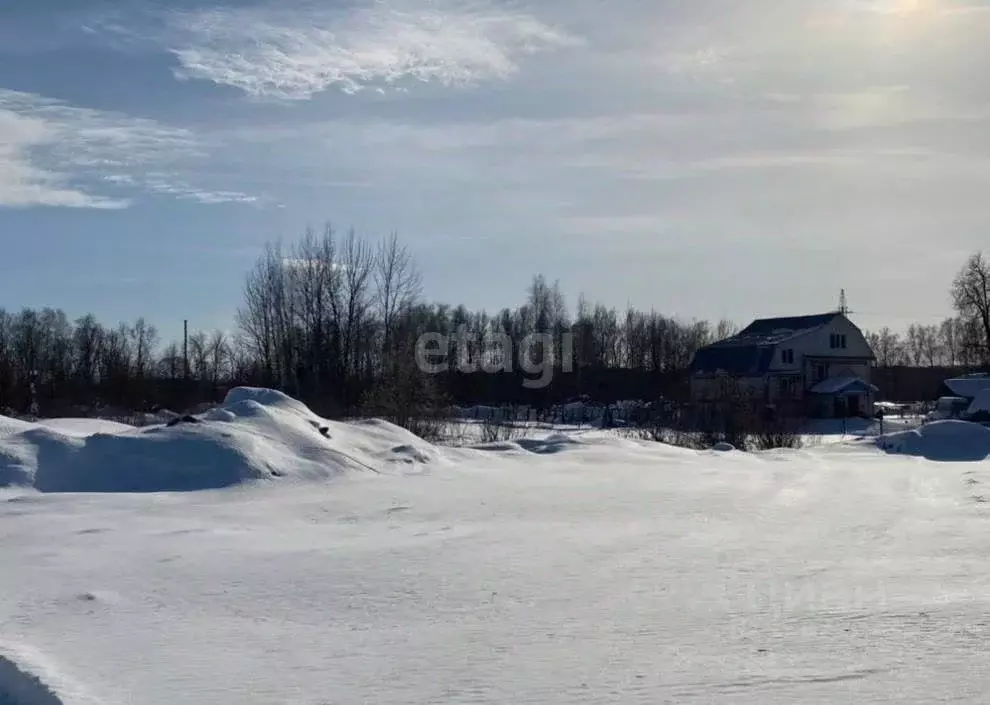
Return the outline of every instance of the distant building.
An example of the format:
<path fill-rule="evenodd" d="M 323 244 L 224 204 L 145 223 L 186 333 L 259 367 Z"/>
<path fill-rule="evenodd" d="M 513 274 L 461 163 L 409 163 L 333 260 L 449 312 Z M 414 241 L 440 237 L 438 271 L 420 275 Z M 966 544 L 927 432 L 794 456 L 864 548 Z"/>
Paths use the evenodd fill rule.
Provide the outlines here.
<path fill-rule="evenodd" d="M 724 400 L 728 394 L 744 395 L 755 405 L 772 406 L 783 414 L 829 418 L 873 415 L 877 388 L 870 383 L 871 370 L 876 358 L 862 331 L 841 312 L 816 315 L 756 320 L 738 334 L 701 349 L 695 355 L 691 368 L 691 398 L 696 405 L 714 404 Z"/>

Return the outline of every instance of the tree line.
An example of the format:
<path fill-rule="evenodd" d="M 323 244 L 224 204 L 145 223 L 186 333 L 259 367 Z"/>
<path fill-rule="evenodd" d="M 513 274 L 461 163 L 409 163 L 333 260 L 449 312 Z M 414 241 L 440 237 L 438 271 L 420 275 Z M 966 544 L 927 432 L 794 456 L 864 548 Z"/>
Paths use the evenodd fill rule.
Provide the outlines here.
<path fill-rule="evenodd" d="M 949 293 L 956 315 L 948 317 L 937 324 L 911 324 L 906 331 L 897 332 L 885 327 L 877 331 L 867 332 L 866 336 L 877 358 L 877 365 L 882 368 L 903 367 L 926 368 L 985 368 L 990 366 L 990 264 L 981 252 L 970 256 L 954 278 Z"/>
<path fill-rule="evenodd" d="M 961 317 L 950 317 L 938 324 L 911 324 L 905 332 L 900 333 L 885 327 L 877 331 L 866 331 L 866 337 L 877 358 L 877 366 L 884 368 L 897 367 L 936 368 L 975 367 L 982 365 L 985 357 L 979 339 L 978 332 Z"/>
<path fill-rule="evenodd" d="M 99 406 L 148 411 L 160 406 L 180 410 L 204 401 L 217 401 L 231 385 L 246 384 L 279 388 L 303 400 L 325 415 L 375 413 L 396 416 L 400 409 L 475 403 L 521 403 L 545 405 L 583 394 L 597 399 L 683 397 L 687 389 L 687 369 L 696 350 L 738 330 L 731 321 L 682 320 L 656 311 L 620 310 L 579 297 L 571 309 L 558 283 L 534 276 L 519 305 L 493 312 L 424 301 L 422 276 L 410 251 L 394 233 L 377 241 L 359 237 L 353 230 L 341 234 L 329 226 L 319 233 L 310 231 L 293 244 L 269 243 L 247 275 L 234 331 L 192 331 L 187 340 L 162 341 L 154 325 L 143 319 L 110 327 L 89 314 L 72 321 L 61 309 L 0 311 L 0 409 L 7 413 L 69 414 Z M 950 290 L 957 315 L 938 325 L 914 325 L 901 335 L 887 328 L 867 334 L 881 367 L 984 368 L 990 363 L 990 266 L 980 253 L 968 259 Z M 556 370 L 551 384 L 537 390 L 520 384 L 525 372 L 511 365 L 511 358 L 534 333 L 547 333 L 539 349 L 527 352 Z M 424 374 L 417 363 L 417 344 L 426 333 L 447 336 L 451 368 L 438 375 Z M 466 370 L 498 370 L 491 375 Z"/>

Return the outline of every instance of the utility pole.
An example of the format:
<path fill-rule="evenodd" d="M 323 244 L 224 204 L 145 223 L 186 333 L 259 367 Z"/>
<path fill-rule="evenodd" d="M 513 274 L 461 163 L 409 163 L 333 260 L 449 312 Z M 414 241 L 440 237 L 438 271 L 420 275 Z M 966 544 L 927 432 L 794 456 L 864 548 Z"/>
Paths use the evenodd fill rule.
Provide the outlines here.
<path fill-rule="evenodd" d="M 188 341 L 188 320 L 186 319 L 183 324 L 183 363 L 184 377 L 187 381 L 189 377 Z"/>

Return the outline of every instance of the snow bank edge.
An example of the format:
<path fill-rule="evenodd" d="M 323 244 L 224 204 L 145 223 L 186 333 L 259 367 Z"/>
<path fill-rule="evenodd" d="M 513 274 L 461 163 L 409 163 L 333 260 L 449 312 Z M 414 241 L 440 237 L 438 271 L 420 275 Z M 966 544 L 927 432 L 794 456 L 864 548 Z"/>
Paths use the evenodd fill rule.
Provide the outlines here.
<path fill-rule="evenodd" d="M 68 705 L 41 678 L 25 669 L 12 659 L 0 653 L 0 705 Z"/>

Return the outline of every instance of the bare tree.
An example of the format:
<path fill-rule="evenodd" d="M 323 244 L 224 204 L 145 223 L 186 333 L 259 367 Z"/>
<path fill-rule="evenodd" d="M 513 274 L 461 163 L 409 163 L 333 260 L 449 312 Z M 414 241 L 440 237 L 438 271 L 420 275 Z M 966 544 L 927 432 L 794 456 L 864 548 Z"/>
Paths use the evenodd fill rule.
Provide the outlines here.
<path fill-rule="evenodd" d="M 946 364 L 951 367 L 955 367 L 959 363 L 960 357 L 960 323 L 958 319 L 954 318 L 948 318 L 942 322 L 939 328 L 939 337 Z"/>
<path fill-rule="evenodd" d="M 182 378 L 184 371 L 184 362 L 182 353 L 177 342 L 170 342 L 164 349 L 158 365 L 158 374 L 162 376 L 166 379 L 173 382 Z"/>
<path fill-rule="evenodd" d="M 908 329 L 905 339 L 905 347 L 911 363 L 917 366 L 921 366 L 924 355 L 924 348 L 923 331 L 922 326 L 915 324 L 911 324 Z"/>
<path fill-rule="evenodd" d="M 878 332 L 870 332 L 866 333 L 867 340 L 877 359 L 877 364 L 881 367 L 891 367 L 902 363 L 905 357 L 904 346 L 899 335 L 888 327 L 884 327 Z"/>
<path fill-rule="evenodd" d="M 716 341 L 723 340 L 732 336 L 738 332 L 738 328 L 733 321 L 726 319 L 721 319 L 718 323 L 714 332 L 714 338 Z"/>
<path fill-rule="evenodd" d="M 904 350 L 910 364 L 919 367 L 923 366 L 934 367 L 940 359 L 942 354 L 942 347 L 940 331 L 939 327 L 933 325 L 911 324 L 903 341 Z"/>
<path fill-rule="evenodd" d="M 117 329 L 107 330 L 101 341 L 102 342 L 100 355 L 101 369 L 101 378 L 109 383 L 113 384 L 118 390 L 125 385 L 132 368 L 132 352 L 130 342 L 130 332 L 128 326 L 121 324 Z"/>
<path fill-rule="evenodd" d="M 13 316 L 0 308 L 0 409 L 11 405 L 15 386 L 17 382 L 17 371 L 13 360 L 12 341 L 12 330 Z"/>
<path fill-rule="evenodd" d="M 980 252 L 971 256 L 957 275 L 952 286 L 952 296 L 953 304 L 963 320 L 979 332 L 978 344 L 980 363 L 987 364 L 990 360 L 990 265 Z"/>
<path fill-rule="evenodd" d="M 422 278 L 409 251 L 399 244 L 397 234 L 393 233 L 379 242 L 373 261 L 373 276 L 375 285 L 374 300 L 383 330 L 385 354 L 390 356 L 394 351 L 394 332 L 397 313 L 407 309 L 416 301 L 422 290 Z"/>
<path fill-rule="evenodd" d="M 47 365 L 46 370 L 50 384 L 55 385 L 68 379 L 72 373 L 73 361 L 72 326 L 63 310 L 48 309 L 43 310 L 41 323 L 46 332 L 46 351 Z"/>
<path fill-rule="evenodd" d="M 985 364 L 986 358 L 985 340 L 979 319 L 962 319 L 959 330 L 959 347 L 960 363 L 965 366 L 971 367 Z"/>
<path fill-rule="evenodd" d="M 12 332 L 13 352 L 19 368 L 29 374 L 36 372 L 39 368 L 41 362 L 42 336 L 40 318 L 36 311 L 29 309 L 24 309 L 15 319 L 12 326 Z"/>
<path fill-rule="evenodd" d="M 372 251 L 366 242 L 358 238 L 352 229 L 343 241 L 341 251 L 341 261 L 339 265 L 343 270 L 342 310 L 343 314 L 343 358 L 345 370 L 350 373 L 359 372 L 360 354 L 358 344 L 363 326 L 370 307 L 369 288 L 374 263 Z"/>
<path fill-rule="evenodd" d="M 134 372 L 138 378 L 144 378 L 150 371 L 152 360 L 158 340 L 157 329 L 145 321 L 143 317 L 138 319 L 129 330 L 134 357 L 133 356 Z"/>
<path fill-rule="evenodd" d="M 944 360 L 945 352 L 941 339 L 939 326 L 933 325 L 926 325 L 921 327 L 920 335 L 921 343 L 922 359 L 928 367 L 934 367 Z"/>
<path fill-rule="evenodd" d="M 75 352 L 76 375 L 79 380 L 86 384 L 95 384 L 98 378 L 99 355 L 104 331 L 93 315 L 89 314 L 80 318 L 76 322 L 73 336 Z"/>
<path fill-rule="evenodd" d="M 226 334 L 220 330 L 215 330 L 206 343 L 208 359 L 209 380 L 215 393 L 222 379 L 229 371 L 228 366 L 231 358 L 230 348 Z"/>
<path fill-rule="evenodd" d="M 281 245 L 268 245 L 247 278 L 244 291 L 244 304 L 237 314 L 237 320 L 242 336 L 242 343 L 251 349 L 262 369 L 265 384 L 281 384 L 286 382 L 285 340 L 288 328 L 286 265 L 282 255 Z"/>
<path fill-rule="evenodd" d="M 299 330 L 301 349 L 299 355 L 306 388 L 317 393 L 325 393 L 328 382 L 334 378 L 339 353 L 336 344 L 340 336 L 339 313 L 339 303 L 343 270 L 337 261 L 337 247 L 333 228 L 327 224 L 323 236 L 318 241 L 310 230 L 294 250 L 293 265 L 290 269 L 293 293 L 296 299 L 297 326 Z"/>
<path fill-rule="evenodd" d="M 209 371 L 210 352 L 208 339 L 206 333 L 202 331 L 197 331 L 190 334 L 188 338 L 189 352 L 189 362 L 192 374 L 194 378 L 200 381 L 209 381 L 210 378 Z"/>

